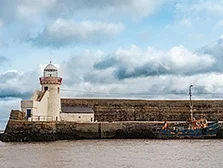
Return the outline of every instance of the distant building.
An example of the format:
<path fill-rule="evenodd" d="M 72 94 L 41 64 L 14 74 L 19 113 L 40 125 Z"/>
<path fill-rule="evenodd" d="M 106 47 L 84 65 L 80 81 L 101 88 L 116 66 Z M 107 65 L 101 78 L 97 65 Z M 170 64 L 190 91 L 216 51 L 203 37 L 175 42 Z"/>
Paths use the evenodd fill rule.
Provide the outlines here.
<path fill-rule="evenodd" d="M 61 109 L 60 86 L 62 82 L 62 78 L 58 76 L 58 69 L 50 62 L 45 68 L 43 73 L 43 77 L 40 77 L 41 91 L 38 90 L 34 92 L 30 99 L 31 100 L 22 100 L 21 103 L 21 110 L 26 113 L 26 116 L 28 120 L 33 121 L 59 121 L 63 120 L 63 121 L 86 122 L 93 122 L 94 120 L 94 112 L 92 108 L 88 107 L 63 107 L 62 111 Z"/>

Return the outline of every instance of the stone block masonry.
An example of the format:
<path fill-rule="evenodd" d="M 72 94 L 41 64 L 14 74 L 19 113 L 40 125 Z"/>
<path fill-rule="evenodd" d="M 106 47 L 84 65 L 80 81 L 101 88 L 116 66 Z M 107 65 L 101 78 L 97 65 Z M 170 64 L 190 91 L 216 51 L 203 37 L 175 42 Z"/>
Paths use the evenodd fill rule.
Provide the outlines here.
<path fill-rule="evenodd" d="M 9 119 L 14 120 L 25 120 L 26 118 L 25 112 L 22 112 L 18 110 L 11 110 L 10 116 Z"/>
<path fill-rule="evenodd" d="M 100 138 L 100 123 L 85 123 L 67 122 L 62 121 L 60 122 L 56 122 L 57 136 L 58 139 L 61 140 L 82 139 L 95 139 Z"/>
<path fill-rule="evenodd" d="M 23 120 L 9 120 L 4 133 L 2 137 L 2 141 L 9 142 L 21 142 L 40 141 L 53 141 L 57 140 L 56 123 L 52 122 L 32 122 Z"/>
<path fill-rule="evenodd" d="M 95 113 L 95 120 L 103 122 L 106 121 L 162 121 L 166 120 L 171 121 L 184 121 L 189 118 L 189 112 L 190 108 L 189 105 L 189 101 L 185 100 L 136 100 L 114 99 L 61 99 L 62 106 L 85 106 L 92 107 Z M 193 101 L 195 112 L 194 110 L 194 115 L 197 119 L 201 118 L 205 118 L 211 121 L 218 120 L 223 122 L 223 100 L 196 100 Z"/>
<path fill-rule="evenodd" d="M 114 122 L 104 122 L 86 123 L 64 122 L 43 122 L 15 120 L 9 120 L 7 127 L 3 135 L 1 140 L 5 142 L 23 142 L 46 141 L 66 140 L 87 139 L 101 139 L 124 138 L 154 138 L 152 131 L 151 131 L 154 125 L 158 125 L 161 127 L 162 123 L 155 123 L 147 121 L 136 121 Z M 217 138 L 223 138 L 223 128 L 221 127 L 218 132 Z"/>

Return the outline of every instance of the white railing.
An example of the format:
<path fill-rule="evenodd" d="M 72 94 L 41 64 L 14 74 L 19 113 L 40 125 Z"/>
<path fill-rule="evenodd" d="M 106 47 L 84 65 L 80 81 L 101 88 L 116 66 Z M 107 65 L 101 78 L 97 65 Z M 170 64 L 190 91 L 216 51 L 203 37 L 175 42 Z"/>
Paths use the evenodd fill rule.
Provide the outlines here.
<path fill-rule="evenodd" d="M 51 116 L 31 116 L 33 117 L 29 117 L 28 120 L 29 121 L 53 121 L 53 117 Z"/>

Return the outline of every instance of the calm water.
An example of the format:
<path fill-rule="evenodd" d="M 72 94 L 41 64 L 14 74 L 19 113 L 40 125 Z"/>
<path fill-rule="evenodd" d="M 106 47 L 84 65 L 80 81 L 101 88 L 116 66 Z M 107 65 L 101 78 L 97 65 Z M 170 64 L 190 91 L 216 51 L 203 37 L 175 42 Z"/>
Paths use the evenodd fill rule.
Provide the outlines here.
<path fill-rule="evenodd" d="M 223 140 L 80 140 L 78 141 L 61 141 L 46 143 L 4 143 L 0 142 L 0 168 L 29 168 L 33 167 L 60 168 L 128 168 L 180 168 L 223 168 Z"/>

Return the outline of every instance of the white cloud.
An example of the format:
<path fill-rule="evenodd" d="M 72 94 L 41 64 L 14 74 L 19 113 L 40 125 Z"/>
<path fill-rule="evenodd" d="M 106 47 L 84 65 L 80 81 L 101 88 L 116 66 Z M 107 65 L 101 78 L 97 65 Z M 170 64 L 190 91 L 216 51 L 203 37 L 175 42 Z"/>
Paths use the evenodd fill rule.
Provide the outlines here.
<path fill-rule="evenodd" d="M 119 23 L 110 23 L 98 21 L 85 21 L 77 22 L 69 20 L 59 19 L 52 24 L 51 25 L 47 25 L 44 29 L 37 37 L 29 39 L 28 41 L 32 41 L 33 45 L 42 46 L 46 46 L 59 47 L 75 43 L 82 43 L 82 42 L 86 43 L 99 42 L 103 41 L 108 38 L 112 38 L 118 35 L 124 28 L 123 24 Z"/>
<path fill-rule="evenodd" d="M 174 71 L 179 72 L 177 73 L 181 72 L 185 74 L 190 73 L 196 73 L 209 70 L 214 64 L 215 62 L 215 58 L 212 56 L 207 54 L 205 55 L 201 55 L 194 53 L 193 53 L 182 46 L 178 46 L 174 47 L 169 51 L 167 55 L 168 55 L 170 62 Z M 199 64 L 202 62 L 202 65 Z"/>
<path fill-rule="evenodd" d="M 180 24 L 183 26 L 185 26 L 189 28 L 192 27 L 192 24 L 190 19 L 186 18 L 185 18 L 181 20 Z"/>
<path fill-rule="evenodd" d="M 37 87 L 39 82 L 38 83 L 38 78 L 40 75 L 37 71 L 29 72 L 22 72 L 15 70 L 10 70 L 0 74 L 0 98 L 10 98 L 8 97 L 17 98 L 28 98 L 33 92 Z"/>
<path fill-rule="evenodd" d="M 105 69 L 111 67 L 115 67 L 114 73 L 118 79 L 133 78 L 144 76 L 152 76 L 169 74 L 186 75 L 208 72 L 215 63 L 215 59 L 212 55 L 204 54 L 193 53 L 188 50 L 182 46 L 178 46 L 174 47 L 167 52 L 165 52 L 148 47 L 146 50 L 141 49 L 133 44 L 130 48 L 119 48 L 114 54 L 113 58 L 109 57 L 104 57 L 100 60 L 95 63 L 95 69 Z M 201 61 L 203 63 L 200 65 Z"/>
<path fill-rule="evenodd" d="M 202 14 L 206 16 L 217 16 L 222 17 L 223 11 L 223 2 L 218 0 L 199 0 L 193 1 L 195 0 L 191 0 L 187 1 L 181 1 L 176 4 L 176 6 L 177 12 L 178 12 L 187 16 L 195 16 L 197 17 L 198 15 L 201 16 L 200 14 Z"/>
<path fill-rule="evenodd" d="M 122 80 L 112 80 L 108 83 L 98 83 L 87 81 L 83 81 L 79 83 L 73 85 L 69 85 L 63 84 L 62 88 L 66 88 L 66 90 L 62 91 L 62 97 L 97 97 L 103 97 L 107 98 L 111 97 L 116 98 L 126 98 L 159 99 L 188 99 L 188 88 L 190 84 L 194 84 L 193 91 L 193 99 L 217 99 L 222 97 L 223 91 L 223 80 L 218 80 L 223 78 L 223 74 L 213 73 L 207 73 L 205 74 L 197 74 L 190 76 L 167 75 L 157 76 L 151 76 L 145 77 L 133 78 Z M 110 78 L 110 75 L 106 77 L 106 78 Z"/>
<path fill-rule="evenodd" d="M 172 23 L 165 26 L 164 30 L 169 32 L 170 31 L 176 31 L 180 29 L 181 31 L 185 31 L 185 30 L 193 28 L 192 20 L 189 18 L 180 18 L 178 19 L 177 19 Z"/>
<path fill-rule="evenodd" d="M 38 18 L 38 13 L 37 9 L 31 8 L 27 7 L 29 6 L 21 5 L 19 5 L 17 6 L 16 15 L 18 19 L 23 21 L 26 22 L 37 22 Z"/>
<path fill-rule="evenodd" d="M 223 20 L 219 20 L 217 24 L 215 25 L 218 27 L 223 27 Z"/>
<path fill-rule="evenodd" d="M 169 99 L 187 99 L 188 93 L 187 94 L 189 84 L 194 84 L 194 93 L 196 93 L 196 98 L 218 98 L 218 95 L 206 94 L 207 93 L 223 93 L 223 80 L 217 80 L 223 76 L 223 75 L 217 71 L 213 70 L 216 63 L 215 57 L 208 54 L 201 54 L 191 52 L 182 46 L 177 46 L 172 48 L 167 52 L 156 50 L 150 47 L 145 50 L 133 44 L 130 48 L 119 48 L 111 55 L 104 54 L 101 56 L 96 54 L 96 52 L 86 52 L 79 56 L 75 56 L 62 64 L 61 69 L 63 72 L 62 77 L 64 77 L 62 88 L 67 88 L 62 93 L 62 97 L 108 97 L 131 98 Z"/>
<path fill-rule="evenodd" d="M 191 10 L 198 12 L 207 12 L 211 14 L 218 15 L 222 15 L 223 13 L 223 2 L 218 0 L 208 0 L 204 1 L 199 1 L 196 3 L 192 5 L 191 6 Z"/>
<path fill-rule="evenodd" d="M 105 16 L 114 17 L 118 19 L 122 18 L 122 15 L 129 18 L 134 18 L 134 19 L 138 18 L 145 17 L 153 13 L 163 4 L 168 2 L 161 0 L 116 0 L 108 1 L 96 0 L 92 1 L 86 0 L 31 0 L 33 1 L 27 0 L 21 0 L 17 1 L 11 0 L 5 1 L 0 1 L 0 18 L 8 22 L 13 22 L 14 20 L 19 19 L 25 22 L 35 22 L 32 20 L 39 20 L 49 18 L 56 18 L 60 17 L 67 18 L 72 18 L 76 15 L 80 15 L 90 17 L 96 17 L 101 18 Z"/>
<path fill-rule="evenodd" d="M 125 13 L 125 11 L 128 15 L 132 16 L 133 19 L 135 19 L 148 16 L 155 12 L 161 5 L 165 3 L 165 1 L 163 0 L 149 0 L 151 1 L 145 0 L 131 0 L 127 2 L 122 6 L 119 6 L 117 5 L 114 11 L 115 14 L 115 11 L 119 10 Z"/>
<path fill-rule="evenodd" d="M 97 50 L 99 51 L 93 52 L 89 50 L 85 50 L 81 55 L 75 55 L 70 58 L 70 59 L 63 62 L 60 67 L 60 73 L 63 77 L 66 84 L 69 85 L 80 83 L 85 81 L 85 76 L 91 72 L 93 71 L 93 67 L 95 60 L 97 60 L 103 55 L 104 55 L 103 51 Z"/>
<path fill-rule="evenodd" d="M 106 1 L 96 0 L 92 1 L 86 0 L 69 0 L 65 1 L 61 0 L 59 0 L 50 8 L 49 13 L 53 16 L 63 16 L 67 17 L 72 16 L 77 13 L 82 13 L 80 14 L 85 15 L 97 17 L 105 17 L 103 16 L 115 17 L 119 19 L 122 18 L 123 15 L 131 18 L 134 19 L 145 17 L 153 13 L 163 4 L 166 3 L 164 0 L 149 0 L 151 1 L 145 0 L 118 0 Z"/>
<path fill-rule="evenodd" d="M 30 0 L 20 0 L 16 1 L 12 0 L 8 0 L 6 1 L 0 1 L 0 18 L 4 20 L 7 23 L 11 23 L 17 20 L 27 22 L 31 22 L 35 23 L 37 22 L 36 18 L 37 19 L 43 18 L 43 17 L 47 12 L 51 6 L 55 4 L 56 0 Z"/>

